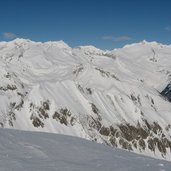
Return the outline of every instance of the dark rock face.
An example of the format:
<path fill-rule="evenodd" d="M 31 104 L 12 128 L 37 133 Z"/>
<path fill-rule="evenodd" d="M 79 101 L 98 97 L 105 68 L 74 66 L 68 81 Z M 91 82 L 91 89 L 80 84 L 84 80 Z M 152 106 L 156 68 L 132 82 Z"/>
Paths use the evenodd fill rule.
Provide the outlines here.
<path fill-rule="evenodd" d="M 161 95 L 165 97 L 167 100 L 171 102 L 171 83 L 169 83 L 166 87 L 161 93 Z"/>

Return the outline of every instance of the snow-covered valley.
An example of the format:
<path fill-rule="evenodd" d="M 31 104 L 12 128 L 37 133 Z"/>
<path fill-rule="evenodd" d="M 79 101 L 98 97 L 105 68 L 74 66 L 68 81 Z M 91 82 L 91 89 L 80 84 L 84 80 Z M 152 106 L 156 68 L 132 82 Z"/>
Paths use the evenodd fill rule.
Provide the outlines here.
<path fill-rule="evenodd" d="M 115 49 L 111 51 L 104 51 L 91 46 L 83 46 L 72 48 L 63 42 L 47 42 L 43 43 L 22 39 L 17 39 L 10 42 L 0 42 L 0 76 L 1 80 L 0 85 L 0 125 L 4 128 L 11 128 L 23 130 L 47 132 L 76 136 L 112 146 L 125 149 L 163 159 L 171 160 L 170 149 L 171 151 L 171 104 L 169 101 L 169 84 L 171 80 L 171 46 L 164 45 L 154 42 L 142 42 L 126 46 L 120 49 Z"/>

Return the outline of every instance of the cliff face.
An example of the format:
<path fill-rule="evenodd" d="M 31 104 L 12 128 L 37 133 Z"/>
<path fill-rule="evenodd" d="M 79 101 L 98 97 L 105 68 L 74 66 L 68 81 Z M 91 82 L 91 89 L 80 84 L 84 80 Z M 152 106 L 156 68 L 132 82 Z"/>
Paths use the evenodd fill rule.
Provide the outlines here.
<path fill-rule="evenodd" d="M 167 100 L 171 102 L 171 84 L 169 83 L 166 87 L 161 93 L 161 95 L 163 95 L 166 99 Z"/>
<path fill-rule="evenodd" d="M 0 123 L 1 127 L 35 131 L 40 131 L 64 134 L 76 136 L 112 146 L 163 158 L 170 160 L 171 140 L 171 117 L 170 113 L 171 109 L 170 97 L 171 64 L 170 60 L 171 52 L 171 46 L 162 45 L 155 42 L 141 42 L 136 44 L 128 45 L 120 49 L 116 49 L 112 51 L 103 51 L 91 46 L 83 46 L 72 49 L 62 41 L 58 42 L 48 42 L 44 43 L 21 39 L 17 39 L 10 42 L 0 42 L 0 76 L 1 80 L 0 85 Z"/>

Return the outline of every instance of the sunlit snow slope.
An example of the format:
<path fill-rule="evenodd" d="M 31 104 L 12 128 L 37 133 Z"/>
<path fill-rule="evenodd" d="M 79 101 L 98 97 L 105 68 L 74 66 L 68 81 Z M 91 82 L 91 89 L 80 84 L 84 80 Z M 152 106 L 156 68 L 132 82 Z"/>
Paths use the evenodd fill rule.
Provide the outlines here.
<path fill-rule="evenodd" d="M 168 99 L 168 91 L 166 86 L 170 83 L 171 77 L 171 46 L 162 45 L 155 42 L 150 43 L 145 41 L 136 44 L 128 45 L 123 48 L 110 51 L 103 51 L 91 46 L 83 46 L 72 49 L 62 41 L 56 42 L 48 42 L 44 43 L 21 39 L 17 39 L 10 42 L 0 42 L 0 76 L 1 80 L 0 85 L 0 123 L 1 127 L 35 131 L 40 131 L 72 135 L 117 147 L 161 158 L 171 160 L 170 149 L 171 151 L 171 104 Z"/>
<path fill-rule="evenodd" d="M 170 171 L 171 163 L 163 160 L 158 160 L 129 152 L 124 151 L 115 149 L 102 145 L 81 139 L 68 136 L 54 134 L 44 133 L 27 132 L 19 131 L 4 130 L 0 129 L 0 170 L 3 171 L 41 171 L 105 171 L 103 170 L 110 171 L 145 171 Z"/>

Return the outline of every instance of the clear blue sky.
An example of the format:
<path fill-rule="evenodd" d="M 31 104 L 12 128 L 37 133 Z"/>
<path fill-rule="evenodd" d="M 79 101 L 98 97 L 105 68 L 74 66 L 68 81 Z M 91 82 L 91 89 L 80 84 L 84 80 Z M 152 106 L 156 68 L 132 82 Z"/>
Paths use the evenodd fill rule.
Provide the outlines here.
<path fill-rule="evenodd" d="M 103 49 L 110 49 L 118 47 L 121 47 L 126 44 L 143 40 L 152 41 L 156 41 L 167 44 L 171 44 L 171 0 L 2 0 L 0 3 L 0 40 L 9 40 L 15 38 L 15 37 L 26 38 L 37 41 L 63 40 L 72 47 L 79 45 L 88 45 L 90 44 Z"/>

